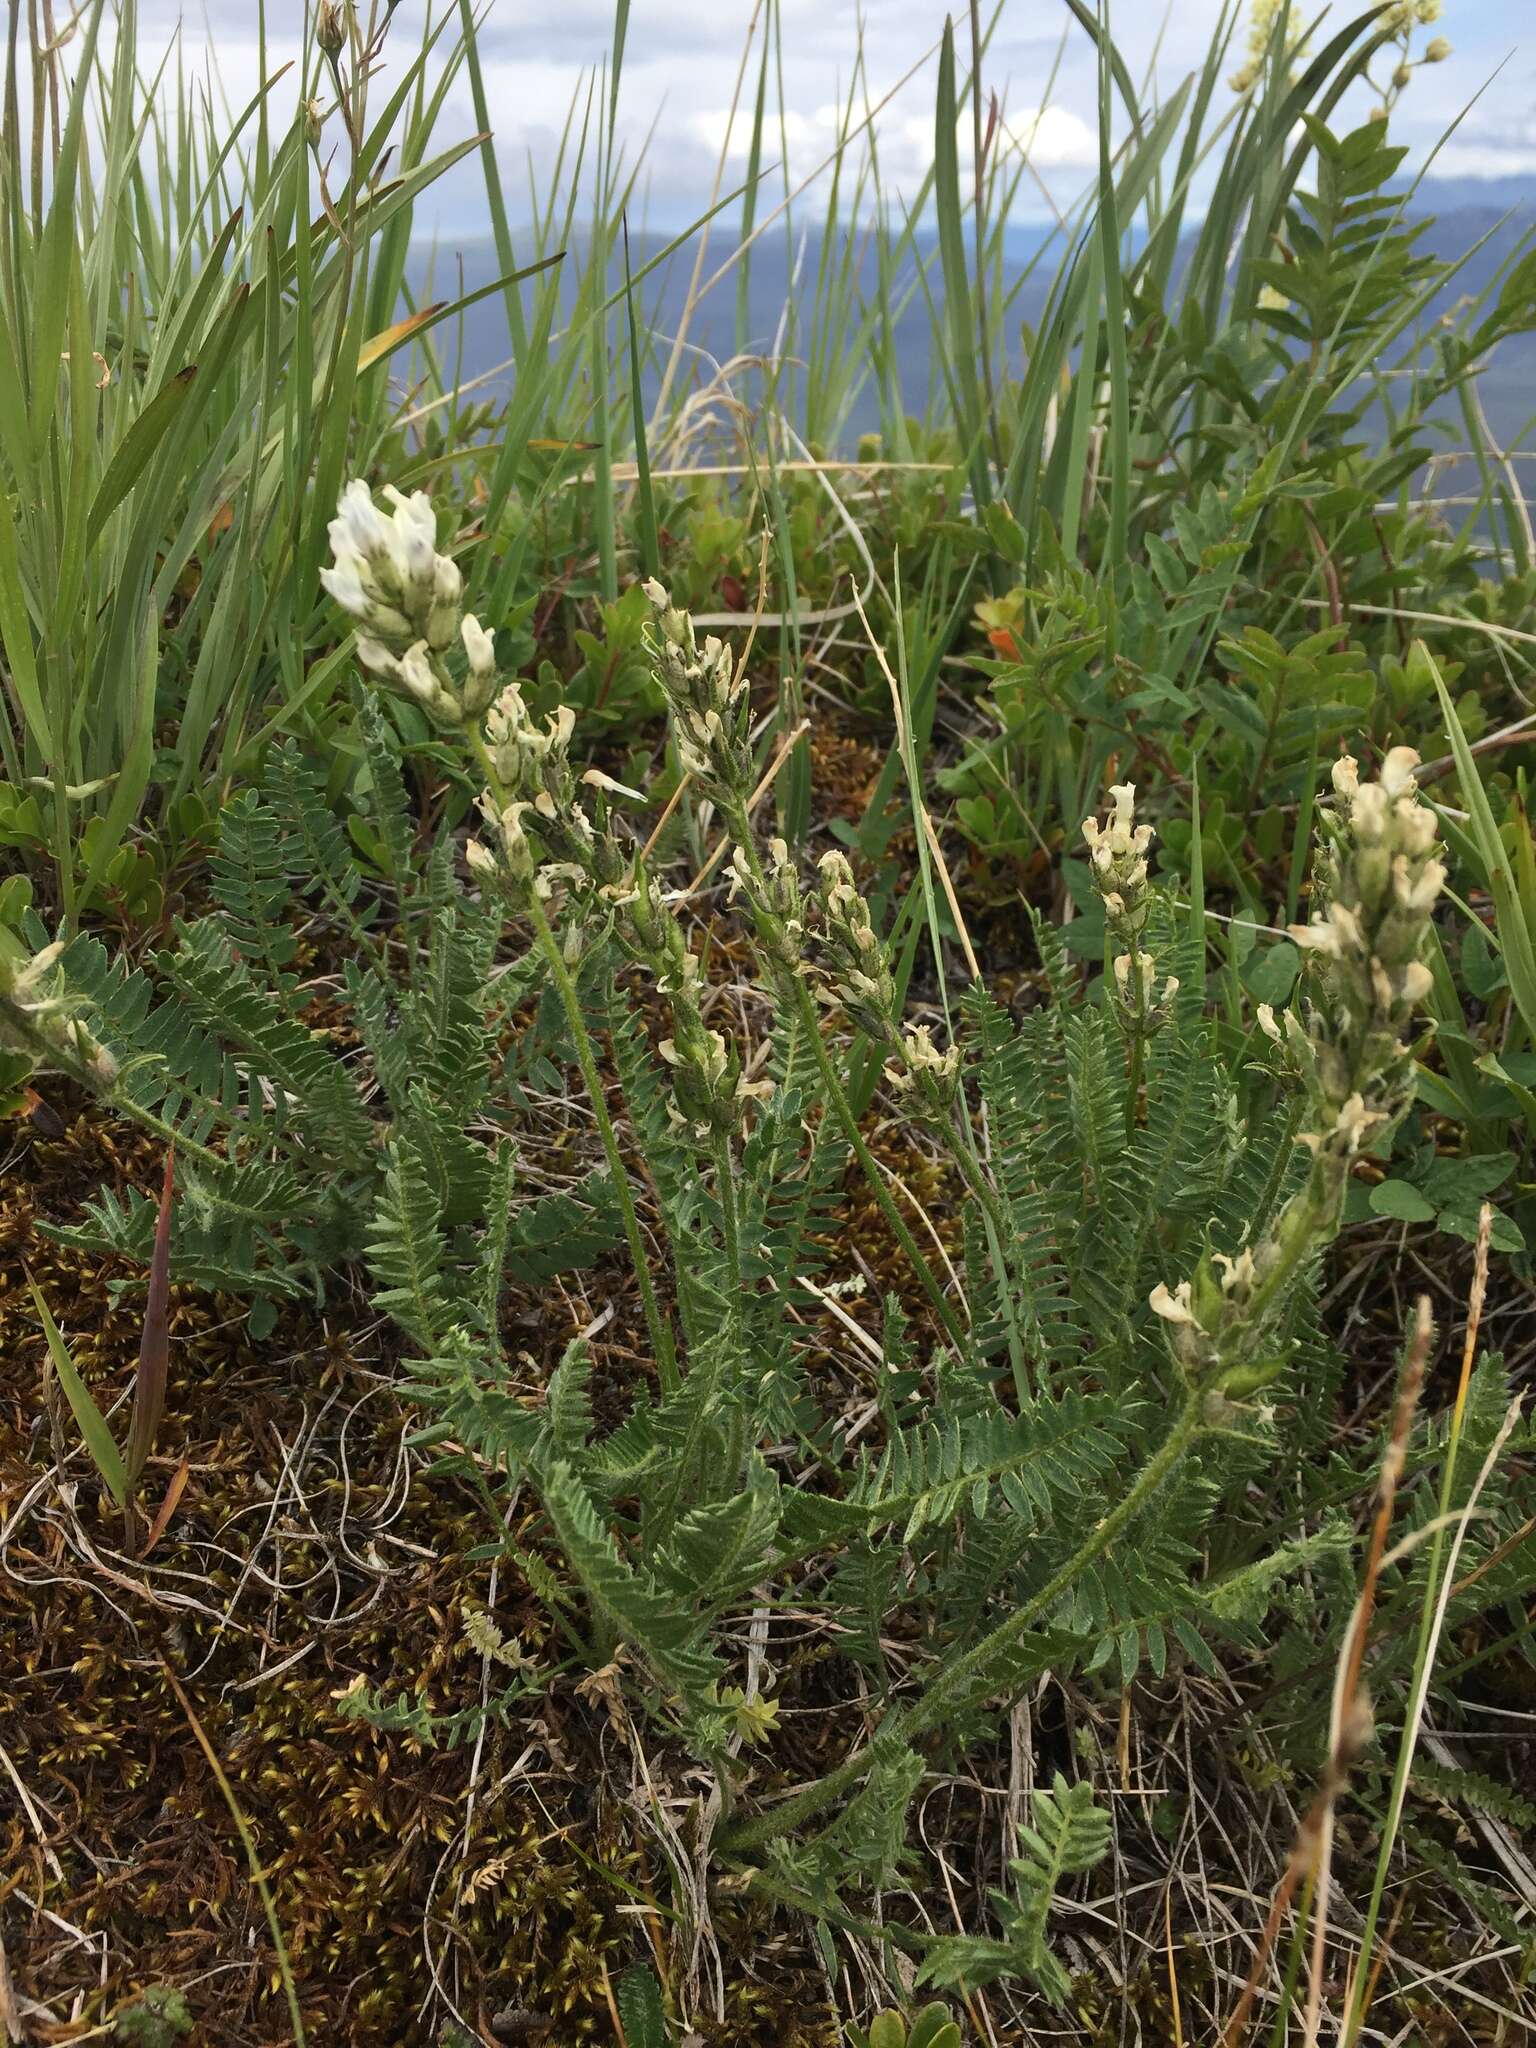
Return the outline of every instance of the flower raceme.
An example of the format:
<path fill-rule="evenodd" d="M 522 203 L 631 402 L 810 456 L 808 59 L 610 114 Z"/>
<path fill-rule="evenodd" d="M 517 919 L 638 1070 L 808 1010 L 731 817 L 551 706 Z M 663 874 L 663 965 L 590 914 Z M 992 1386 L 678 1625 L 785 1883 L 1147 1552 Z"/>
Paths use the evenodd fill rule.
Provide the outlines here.
<path fill-rule="evenodd" d="M 654 577 L 644 585 L 654 611 L 651 641 L 656 676 L 667 699 L 680 761 L 705 794 L 718 803 L 744 795 L 750 783 L 751 755 L 749 743 L 750 708 L 746 675 L 738 672 L 732 650 L 712 634 L 699 646 L 691 616 L 673 605 L 665 588 Z"/>
<path fill-rule="evenodd" d="M 1437 855 L 1437 820 L 1417 794 L 1415 751 L 1399 746 L 1385 756 L 1376 781 L 1362 781 L 1355 760 L 1343 757 L 1331 772 L 1338 811 L 1333 840 L 1317 878 L 1325 907 L 1291 935 L 1319 960 L 1318 998 L 1305 1018 L 1260 1006 L 1259 1026 L 1285 1053 L 1305 1096 L 1307 1125 L 1297 1138 L 1312 1154 L 1309 1175 L 1266 1234 L 1235 1257 L 1208 1254 L 1190 1280 L 1154 1288 L 1149 1303 L 1166 1324 L 1170 1347 L 1191 1383 L 1219 1394 L 1250 1391 L 1280 1369 L 1272 1311 L 1284 1298 L 1287 1282 L 1338 1228 L 1352 1164 L 1363 1147 L 1388 1131 L 1408 1106 L 1413 1064 L 1405 1036 L 1433 981 L 1420 957 L 1446 872 Z"/>
<path fill-rule="evenodd" d="M 935 1045 L 928 1025 L 908 1026 L 903 1034 L 898 1055 L 886 1064 L 883 1074 L 897 1097 L 905 1099 L 914 1112 L 930 1122 L 942 1121 L 951 1112 L 960 1088 L 962 1061 L 961 1048 L 957 1043 L 942 1051 Z"/>
<path fill-rule="evenodd" d="M 406 495 L 389 485 L 384 492 L 394 508 L 390 517 L 380 512 L 365 481 L 349 481 L 328 529 L 334 561 L 320 573 L 323 587 L 357 625 L 357 654 L 365 669 L 417 702 L 437 726 L 450 730 L 481 717 L 495 694 L 496 666 L 492 640 L 473 616 L 462 613 L 463 581 L 455 562 L 437 551 L 435 513 L 425 492 Z M 467 669 L 456 679 L 444 658 L 458 640 L 462 643 Z"/>
<path fill-rule="evenodd" d="M 1093 817 L 1084 820 L 1082 829 L 1089 848 L 1091 869 L 1095 886 L 1103 901 L 1112 934 L 1123 945 L 1132 946 L 1144 928 L 1150 905 L 1147 855 L 1154 837 L 1152 826 L 1135 822 L 1135 785 L 1128 783 L 1110 787 L 1111 811 L 1102 825 Z"/>
<path fill-rule="evenodd" d="M 1283 61 L 1289 71 L 1308 50 L 1307 10 L 1300 0 L 1251 0 L 1245 60 L 1228 81 L 1235 92 L 1246 95 L 1261 81 L 1271 45 L 1277 41 L 1284 18 Z M 1414 29 L 1435 24 L 1441 17 L 1442 0 L 1382 0 L 1375 15 L 1378 28 L 1400 39 L 1406 47 Z M 1451 45 L 1444 37 L 1435 37 L 1426 47 L 1420 61 L 1433 65 L 1451 56 Z M 1411 65 L 1400 64 L 1392 79 L 1398 92 L 1411 80 Z"/>
<path fill-rule="evenodd" d="M 740 845 L 735 848 L 727 864 L 728 898 L 745 897 L 760 946 L 776 970 L 799 973 L 806 941 L 806 914 L 797 866 L 785 839 L 776 836 L 769 841 L 766 862 L 760 866 L 749 859 Z"/>
<path fill-rule="evenodd" d="M 927 1025 L 897 1026 L 898 997 L 885 945 L 879 937 L 845 855 L 834 848 L 819 862 L 817 898 L 821 916 L 821 950 L 830 985 L 826 997 L 839 1005 L 866 1036 L 893 1055 L 884 1068 L 886 1079 L 910 1112 L 941 1126 L 954 1106 L 961 1084 L 962 1054 L 958 1044 L 940 1051 Z"/>
<path fill-rule="evenodd" d="M 477 879 L 511 886 L 514 897 L 547 901 L 561 882 L 605 899 L 630 958 L 649 969 L 671 1010 L 673 1029 L 660 1048 L 673 1074 L 673 1120 L 703 1145 L 737 1130 L 747 1104 L 771 1092 L 771 1082 L 744 1080 L 736 1054 L 703 1022 L 697 965 L 676 918 L 639 862 L 628 859 L 610 829 L 587 814 L 585 792 L 635 795 L 596 769 L 578 770 L 571 758 L 576 712 L 562 704 L 542 723 L 531 714 L 517 679 L 500 682 L 492 636 L 462 607 L 463 581 L 454 563 L 437 551 L 435 515 L 426 494 L 384 490 L 393 512 L 385 516 L 364 481 L 347 484 L 329 529 L 334 560 L 321 582 L 358 626 L 357 654 L 368 673 L 414 698 L 440 728 L 456 733 L 487 779 L 478 803 L 488 834 L 465 847 L 466 862 Z M 713 638 L 698 647 L 691 622 L 655 584 L 648 587 L 657 615 L 654 651 L 685 764 L 710 794 L 740 794 L 750 770 L 745 680 L 736 675 L 729 651 Z M 769 888 L 785 948 L 798 928 L 798 898 L 787 848 L 776 854 Z M 580 955 L 581 919 L 568 922 L 564 942 L 570 959 Z M 450 669 L 447 658 L 456 643 L 462 647 L 463 672 Z"/>
<path fill-rule="evenodd" d="M 56 940 L 20 964 L 0 948 L 0 1045 L 47 1064 L 57 1066 L 98 1088 L 110 1088 L 119 1076 L 116 1058 L 72 1011 L 69 996 L 57 969 L 66 946 Z"/>
<path fill-rule="evenodd" d="M 1103 824 L 1092 816 L 1083 821 L 1083 834 L 1089 850 L 1091 878 L 1103 904 L 1108 938 L 1118 950 L 1113 957 L 1110 986 L 1120 1027 L 1133 1039 L 1149 1040 L 1167 1020 L 1180 981 L 1167 975 L 1158 989 L 1156 961 L 1139 943 L 1151 909 L 1148 857 L 1154 837 L 1152 826 L 1135 822 L 1135 784 L 1112 785 L 1109 794 L 1111 808 Z"/>
<path fill-rule="evenodd" d="M 515 679 L 501 685 L 492 634 L 462 608 L 463 582 L 455 563 L 437 551 L 435 516 L 427 495 L 384 489 L 394 511 L 381 513 L 366 482 L 355 480 L 346 485 L 329 528 L 334 563 L 320 574 L 326 590 L 358 626 L 357 655 L 367 673 L 417 702 L 439 728 L 460 735 L 486 774 L 489 785 L 479 801 L 495 848 L 473 842 L 465 849 L 470 868 L 485 878 L 497 872 L 548 897 L 556 879 L 575 880 L 612 892 L 626 872 L 626 863 L 610 832 L 595 829 L 582 801 L 583 788 L 633 795 L 595 768 L 578 773 L 569 758 L 576 714 L 561 705 L 543 725 L 533 719 Z M 457 645 L 463 657 L 450 668 L 449 656 Z"/>
<path fill-rule="evenodd" d="M 844 1008 L 858 1027 L 875 1042 L 896 1048 L 901 1038 L 895 1022 L 897 996 L 887 958 L 845 854 L 835 849 L 825 853 L 818 866 L 818 900 L 821 913 L 823 947 L 834 1000 Z"/>
<path fill-rule="evenodd" d="M 1308 924 L 1291 927 L 1292 938 L 1319 958 L 1323 1000 L 1305 1026 L 1292 1014 L 1280 1026 L 1268 1012 L 1259 1019 L 1268 1036 L 1286 1043 L 1305 1077 L 1315 1129 L 1303 1138 L 1315 1150 L 1337 1137 L 1354 1151 L 1372 1130 L 1395 1120 L 1405 1103 L 1410 1058 L 1404 1039 L 1415 1011 L 1433 987 L 1430 971 L 1421 958 L 1428 923 L 1447 875 L 1438 853 L 1436 816 L 1419 798 L 1413 771 L 1420 757 L 1409 747 L 1397 747 L 1385 756 L 1376 782 L 1361 782 L 1356 761 L 1346 756 L 1334 766 L 1332 781 L 1342 820 L 1319 877 L 1326 905 Z"/>

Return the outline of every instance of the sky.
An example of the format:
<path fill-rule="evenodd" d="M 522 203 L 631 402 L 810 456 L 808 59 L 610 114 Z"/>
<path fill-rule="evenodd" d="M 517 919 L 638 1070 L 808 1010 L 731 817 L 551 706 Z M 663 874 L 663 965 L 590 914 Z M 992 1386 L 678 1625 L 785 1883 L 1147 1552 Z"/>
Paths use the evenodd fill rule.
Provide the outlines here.
<path fill-rule="evenodd" d="M 617 123 L 626 150 L 646 149 L 639 212 L 650 227 L 671 228 L 693 219 L 708 204 L 725 142 L 725 191 L 741 181 L 761 42 L 751 44 L 735 130 L 727 136 L 755 0 L 632 0 Z M 913 190 L 932 155 L 935 49 L 944 21 L 945 0 L 780 0 L 784 125 L 792 180 L 810 175 L 828 152 L 859 47 L 860 21 L 871 102 L 881 99 L 919 66 L 877 118 L 882 174 L 889 191 Z M 1536 174 L 1536 0 L 1444 0 L 1440 20 L 1415 34 L 1416 54 L 1435 35 L 1453 45 L 1448 60 L 1416 72 L 1393 118 L 1393 139 L 1409 146 L 1415 168 L 1460 110 L 1470 109 L 1434 163 L 1440 174 L 1481 178 Z M 513 218 L 525 215 L 529 162 L 546 177 L 567 115 L 610 50 L 613 0 L 483 0 L 480 44 L 493 125 Z M 1065 0 L 1004 0 L 984 66 L 985 83 L 999 94 L 1010 134 L 1029 143 L 1035 180 L 1023 180 L 1015 211 L 1020 220 L 1048 218 L 1049 200 L 1071 202 L 1093 170 L 1096 81 L 1090 42 L 1071 22 Z M 1111 30 L 1138 79 L 1151 70 L 1165 94 L 1204 60 L 1221 10 L 1220 0 L 1110 0 Z M 142 42 L 152 50 L 180 29 L 186 58 L 199 67 L 212 48 L 230 97 L 243 99 L 257 68 L 253 0 L 203 0 L 183 10 L 174 0 L 140 0 Z M 486 229 L 484 198 L 472 165 L 448 177 L 420 212 L 417 226 L 466 237 Z M 297 54 L 304 16 L 302 0 L 268 0 L 269 54 L 274 60 Z M 445 110 L 442 140 L 472 131 L 468 84 L 459 80 Z M 400 0 L 391 38 L 407 46 L 420 27 L 427 0 Z M 1334 7 L 1327 23 L 1340 26 L 1357 10 Z M 1363 119 L 1373 97 L 1362 90 L 1353 111 Z M 957 8 L 965 44 L 967 10 Z"/>

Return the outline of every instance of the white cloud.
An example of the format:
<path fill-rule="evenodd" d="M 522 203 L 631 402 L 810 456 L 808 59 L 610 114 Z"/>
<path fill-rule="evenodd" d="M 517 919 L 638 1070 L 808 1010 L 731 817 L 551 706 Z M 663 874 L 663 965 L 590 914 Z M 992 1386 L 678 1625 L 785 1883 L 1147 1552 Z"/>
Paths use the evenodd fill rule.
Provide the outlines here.
<path fill-rule="evenodd" d="M 1432 176 L 1483 179 L 1526 176 L 1536 172 L 1536 146 L 1520 146 L 1500 143 L 1482 144 L 1475 141 L 1454 141 L 1445 145 L 1436 155 L 1431 170 Z"/>
<path fill-rule="evenodd" d="M 1098 162 L 1097 132 L 1080 117 L 1059 104 L 1004 113 L 1003 150 L 1025 153 L 1037 171 L 1088 169 Z M 884 186 L 897 194 L 914 191 L 934 159 L 933 115 L 894 107 L 877 116 L 873 124 Z M 846 104 L 825 103 L 808 112 L 787 110 L 781 126 L 776 119 L 764 144 L 768 153 L 786 149 L 792 181 L 808 177 L 833 154 L 850 125 Z M 737 168 L 749 159 L 752 136 L 751 114 L 739 110 L 733 123 L 727 106 L 697 110 L 687 122 L 692 136 L 717 159 L 723 146 L 727 163 Z M 959 122 L 957 141 L 961 166 L 969 166 L 973 153 L 969 114 Z"/>
<path fill-rule="evenodd" d="M 745 161 L 759 72 L 763 0 L 632 0 L 619 106 L 619 140 L 626 164 L 647 150 L 635 212 L 657 226 L 690 220 L 707 203 L 733 94 L 741 90 L 727 173 L 737 179 Z M 935 71 L 931 60 L 946 0 L 779 0 L 780 34 L 770 64 L 770 151 L 778 156 L 776 84 L 782 78 L 791 182 L 807 177 L 835 146 L 853 82 L 857 114 L 918 65 L 876 124 L 882 182 L 890 196 L 912 195 L 931 161 Z M 528 175 L 544 198 L 567 118 L 600 73 L 613 30 L 613 0 L 486 0 L 479 43 L 498 158 L 513 215 L 526 215 Z M 1444 121 L 1486 88 L 1434 165 L 1437 174 L 1492 178 L 1536 171 L 1536 134 L 1531 133 L 1533 0 L 1477 0 L 1447 13 L 1456 55 L 1410 88 L 1393 130 L 1419 164 Z M 1005 0 L 983 63 L 984 84 L 1002 101 L 1006 132 L 1056 198 L 1070 203 L 1096 165 L 1097 68 L 1091 43 L 1062 8 L 1042 8 L 1037 0 Z M 232 104 L 243 104 L 259 69 L 248 0 L 139 0 L 145 70 L 180 26 L 181 55 L 192 77 L 213 62 Z M 1182 0 L 1172 9 L 1113 0 L 1116 41 L 1139 84 L 1153 65 L 1163 97 L 1206 59 L 1223 0 Z M 484 231 L 487 217 L 477 158 L 469 159 L 429 193 L 418 209 L 418 227 L 460 236 Z M 379 86 L 387 89 L 415 49 L 430 0 L 398 0 Z M 267 0 L 269 66 L 295 56 L 305 14 L 303 0 Z M 452 85 L 436 140 L 443 147 L 471 132 L 474 112 L 462 67 Z M 1020 216 L 1047 211 L 1035 180 L 1024 178 L 1014 201 Z M 270 98 L 279 119 L 291 110 L 297 66 Z M 970 54 L 965 10 L 955 9 L 962 72 Z M 1335 117 L 1345 125 L 1365 112 L 1361 87 Z M 970 121 L 958 124 L 962 163 L 969 158 Z M 437 47 L 445 56 L 458 29 L 455 17 Z"/>

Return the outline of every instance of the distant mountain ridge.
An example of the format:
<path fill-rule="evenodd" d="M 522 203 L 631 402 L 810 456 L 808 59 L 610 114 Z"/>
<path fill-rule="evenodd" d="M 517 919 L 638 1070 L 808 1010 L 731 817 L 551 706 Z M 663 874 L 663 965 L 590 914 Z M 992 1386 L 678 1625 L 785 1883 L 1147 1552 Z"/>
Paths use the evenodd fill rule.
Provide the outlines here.
<path fill-rule="evenodd" d="M 1529 215 L 1536 212 L 1536 173 L 1490 177 L 1428 175 L 1420 181 L 1414 193 L 1414 211 L 1438 216 L 1463 210 L 1501 212 L 1512 211 Z M 1410 182 L 1404 181 L 1400 190 L 1414 190 Z"/>
<path fill-rule="evenodd" d="M 1536 175 L 1528 178 L 1426 178 L 1412 195 L 1408 211 L 1431 221 L 1423 244 L 1444 260 L 1467 259 L 1431 309 L 1431 317 L 1483 292 L 1536 226 Z M 746 348 L 765 348 L 780 327 L 790 258 L 783 235 L 766 235 L 752 252 L 744 334 L 738 331 L 737 284 L 731 277 L 695 312 L 689 332 L 701 371 Z M 1524 439 L 1536 414 L 1536 335 L 1504 344 L 1479 381 L 1492 432 L 1506 447 Z M 1047 225 L 1021 222 L 1007 229 L 1004 270 L 1016 287 L 1007 318 L 1015 349 L 1020 324 L 1039 319 L 1058 257 L 1053 249 L 1036 262 L 1053 232 Z M 434 247 L 418 246 L 415 283 L 425 292 L 429 269 L 435 276 L 434 297 L 448 284 L 471 293 L 497 276 L 496 254 L 488 235 L 437 238 Z M 930 315 L 919 289 L 894 321 L 895 351 L 908 409 L 922 411 L 932 376 Z M 662 355 L 680 317 L 695 248 L 690 240 L 644 281 L 636 295 Z M 503 364 L 510 353 L 499 292 L 468 308 L 463 321 L 463 370 L 468 377 Z M 868 386 L 837 436 L 844 443 L 878 423 L 878 408 Z M 637 274 L 667 246 L 668 238 L 651 230 L 633 234 L 630 253 Z M 802 280 L 816 279 L 821 236 L 808 231 L 798 265 Z M 731 247 L 731 228 L 718 222 L 712 231 L 712 248 L 722 259 Z M 866 249 L 859 260 L 865 291 L 877 290 L 873 259 Z M 790 331 L 787 353 L 804 355 L 807 336 Z M 936 264 L 930 267 L 930 291 L 942 292 Z M 612 285 L 622 289 L 623 272 L 616 257 Z M 934 246 L 931 235 L 919 235 L 925 257 Z M 514 229 L 514 249 L 525 254 Z"/>

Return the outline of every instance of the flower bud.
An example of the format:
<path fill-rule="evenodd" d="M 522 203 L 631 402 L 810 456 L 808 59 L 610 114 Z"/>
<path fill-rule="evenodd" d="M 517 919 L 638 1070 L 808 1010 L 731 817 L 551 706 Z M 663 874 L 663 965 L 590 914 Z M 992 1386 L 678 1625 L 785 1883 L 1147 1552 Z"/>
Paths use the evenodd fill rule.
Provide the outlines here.
<path fill-rule="evenodd" d="M 496 661 L 492 635 L 486 632 L 473 614 L 466 613 L 461 622 L 461 634 L 471 673 L 478 679 L 495 675 Z"/>
<path fill-rule="evenodd" d="M 838 849 L 824 855 L 818 866 L 818 894 L 823 930 L 823 948 L 833 996 L 859 1028 L 877 1042 L 898 1050 L 902 1041 L 894 1020 L 897 1003 L 895 987 L 881 942 L 873 927 L 868 907 L 857 889 L 850 864 Z"/>
<path fill-rule="evenodd" d="M 346 27 L 342 0 L 322 0 L 316 23 L 316 39 L 321 50 L 332 59 L 339 55 L 346 42 Z"/>

